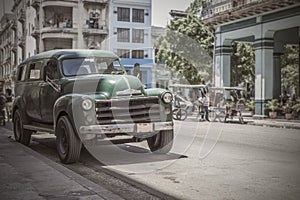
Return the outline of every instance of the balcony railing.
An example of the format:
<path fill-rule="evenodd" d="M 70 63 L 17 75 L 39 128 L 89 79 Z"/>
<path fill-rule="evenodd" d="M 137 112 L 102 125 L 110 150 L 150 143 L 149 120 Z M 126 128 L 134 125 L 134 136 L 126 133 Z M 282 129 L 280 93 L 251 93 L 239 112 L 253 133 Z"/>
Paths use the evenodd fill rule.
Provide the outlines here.
<path fill-rule="evenodd" d="M 87 3 L 98 4 L 96 3 L 100 4 L 98 3 L 103 4 L 109 3 L 108 2 L 109 0 L 82 0 L 83 3 Z"/>
<path fill-rule="evenodd" d="M 288 6 L 295 4 L 299 1 L 297 0 L 273 1 L 274 0 L 272 0 L 259 0 L 249 3 L 241 4 L 241 3 L 234 6 L 229 9 L 219 13 L 212 13 L 208 15 L 203 17 L 203 22 L 208 25 L 215 25 L 220 24 L 239 19 L 263 13 Z"/>
<path fill-rule="evenodd" d="M 84 36 L 95 35 L 104 35 L 108 34 L 108 30 L 107 26 L 101 26 L 100 24 L 99 28 L 83 28 L 83 32 Z"/>

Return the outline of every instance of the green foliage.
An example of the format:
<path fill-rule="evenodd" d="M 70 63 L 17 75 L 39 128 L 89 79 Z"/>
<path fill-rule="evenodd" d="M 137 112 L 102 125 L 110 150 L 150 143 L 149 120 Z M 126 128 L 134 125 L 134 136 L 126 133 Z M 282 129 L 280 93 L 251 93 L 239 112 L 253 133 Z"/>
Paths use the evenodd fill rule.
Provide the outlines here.
<path fill-rule="evenodd" d="M 187 80 L 191 84 L 198 84 L 204 81 L 211 79 L 211 68 L 213 52 L 213 47 L 214 37 L 208 32 L 213 31 L 209 27 L 205 27 L 196 22 L 197 20 L 201 22 L 201 19 L 194 14 L 199 12 L 203 1 L 195 0 L 186 11 L 189 13 L 186 17 L 175 17 L 172 19 L 167 27 L 166 35 L 162 36 L 156 41 L 155 45 L 157 52 L 155 59 L 156 64 L 164 61 L 166 66 L 182 78 Z"/>
<path fill-rule="evenodd" d="M 281 59 L 282 64 L 281 75 L 282 90 L 292 94 L 293 91 L 298 92 L 299 80 L 299 69 L 298 71 L 299 62 L 298 55 L 299 57 L 298 51 L 299 53 L 299 46 L 287 45 L 286 44 L 284 53 Z"/>
<path fill-rule="evenodd" d="M 233 45 L 233 52 L 231 56 L 231 86 L 238 86 L 247 87 L 247 82 L 252 94 L 254 93 L 255 77 L 255 53 L 253 47 L 253 45 L 248 43 L 234 42 Z"/>
<path fill-rule="evenodd" d="M 285 104 L 283 105 L 283 109 L 284 113 L 292 113 L 293 109 L 293 104 L 291 100 L 287 100 Z"/>
<path fill-rule="evenodd" d="M 266 109 L 268 109 L 272 111 L 273 112 L 277 111 L 278 109 L 279 111 L 279 103 L 277 99 L 273 99 L 273 100 L 268 101 L 265 106 L 266 106 Z"/>
<path fill-rule="evenodd" d="M 300 113 L 300 97 L 298 98 L 297 98 L 296 102 L 293 106 L 292 108 L 295 112 Z"/>
<path fill-rule="evenodd" d="M 254 111 L 255 109 L 255 101 L 253 100 L 248 100 L 246 103 L 246 105 L 249 111 Z"/>

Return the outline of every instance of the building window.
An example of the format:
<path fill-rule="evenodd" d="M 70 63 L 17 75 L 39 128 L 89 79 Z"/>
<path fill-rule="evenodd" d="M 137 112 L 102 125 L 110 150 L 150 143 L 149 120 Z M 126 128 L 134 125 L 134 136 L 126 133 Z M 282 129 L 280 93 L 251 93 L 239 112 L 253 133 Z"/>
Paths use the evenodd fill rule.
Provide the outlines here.
<path fill-rule="evenodd" d="M 121 21 L 130 22 L 130 8 L 126 8 L 118 7 L 117 10 L 117 21 Z"/>
<path fill-rule="evenodd" d="M 126 49 L 117 49 L 117 55 L 121 58 L 130 58 L 130 50 Z"/>
<path fill-rule="evenodd" d="M 132 58 L 139 59 L 144 59 L 144 51 L 142 50 L 133 50 L 132 53 Z"/>
<path fill-rule="evenodd" d="M 132 29 L 132 42 L 135 43 L 144 43 L 144 30 L 142 29 Z"/>
<path fill-rule="evenodd" d="M 130 29 L 128 28 L 117 28 L 117 41 L 120 42 L 130 42 Z"/>
<path fill-rule="evenodd" d="M 132 22 L 143 23 L 144 23 L 144 9 L 132 9 Z"/>
<path fill-rule="evenodd" d="M 98 22 L 100 17 L 100 13 L 95 11 L 91 12 L 90 11 L 89 18 L 89 22 L 88 20 L 89 28 L 93 28 L 97 29 L 99 28 L 99 24 Z"/>

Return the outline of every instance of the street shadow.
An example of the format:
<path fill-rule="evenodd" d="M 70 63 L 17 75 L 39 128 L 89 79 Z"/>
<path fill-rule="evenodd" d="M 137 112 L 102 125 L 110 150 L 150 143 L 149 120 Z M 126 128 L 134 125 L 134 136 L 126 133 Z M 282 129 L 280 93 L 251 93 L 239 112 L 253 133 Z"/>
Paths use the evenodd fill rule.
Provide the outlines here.
<path fill-rule="evenodd" d="M 135 145 L 139 143 L 132 144 L 128 143 L 118 144 L 109 143 L 109 140 L 106 144 L 92 145 L 85 145 L 82 149 L 80 158 L 80 162 L 90 161 L 93 160 L 97 160 L 100 165 L 110 166 L 121 165 L 137 164 L 146 163 L 152 163 L 166 161 L 175 161 L 183 158 L 187 158 L 187 156 L 180 154 L 170 152 L 166 154 L 159 154 L 153 153 L 146 147 Z M 34 148 L 39 145 L 44 145 L 53 150 L 53 154 L 56 150 L 56 145 L 55 138 L 51 137 L 47 138 L 42 138 L 33 136 L 32 138 L 31 147 Z"/>

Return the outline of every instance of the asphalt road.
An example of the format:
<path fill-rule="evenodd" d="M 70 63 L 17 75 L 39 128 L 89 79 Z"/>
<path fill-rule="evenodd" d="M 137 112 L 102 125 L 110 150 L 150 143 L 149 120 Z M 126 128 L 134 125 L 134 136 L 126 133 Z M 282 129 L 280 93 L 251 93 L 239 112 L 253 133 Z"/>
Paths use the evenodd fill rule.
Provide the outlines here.
<path fill-rule="evenodd" d="M 78 164 L 70 165 L 66 167 L 95 182 L 103 185 L 126 199 L 165 199 L 169 198 L 188 199 L 300 199 L 300 135 L 299 130 L 262 127 L 248 125 L 199 122 L 175 122 L 175 139 L 172 151 L 167 155 L 156 155 L 149 152 L 146 142 L 115 145 L 87 146 L 88 152 L 84 151 Z M 34 138 L 30 148 L 58 162 L 55 150 L 55 142 L 53 137 L 48 135 L 41 135 Z M 101 162 L 97 162 L 92 157 L 96 158 Z"/>
<path fill-rule="evenodd" d="M 145 184 L 152 188 L 180 199 L 300 199 L 300 134 L 298 130 L 261 127 L 245 125 L 201 122 L 176 122 L 176 136 L 174 146 L 170 155 L 155 155 L 147 153 L 145 142 L 136 146 L 129 145 L 119 146 L 119 150 L 112 147 L 105 147 L 89 148 L 90 152 L 103 163 L 107 164 L 105 167 L 111 170 L 115 170 L 125 176 Z M 132 152 L 145 153 L 141 155 L 131 154 Z M 113 149 L 116 153 L 111 153 Z"/>

